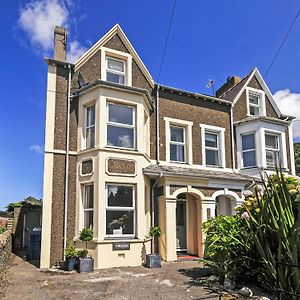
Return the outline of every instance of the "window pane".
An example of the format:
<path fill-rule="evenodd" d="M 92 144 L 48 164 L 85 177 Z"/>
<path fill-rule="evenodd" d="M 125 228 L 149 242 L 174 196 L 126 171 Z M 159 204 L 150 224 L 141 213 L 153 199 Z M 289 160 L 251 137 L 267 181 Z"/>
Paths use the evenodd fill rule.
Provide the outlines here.
<path fill-rule="evenodd" d="M 248 134 L 246 135 L 242 135 L 242 149 L 244 150 L 255 149 L 255 138 L 254 134 Z"/>
<path fill-rule="evenodd" d="M 124 67 L 125 63 L 123 61 L 119 61 L 109 58 L 107 60 L 108 64 L 108 68 L 115 71 L 124 72 Z"/>
<path fill-rule="evenodd" d="M 84 206 L 85 210 L 87 208 L 93 208 L 94 196 L 94 186 L 92 185 L 87 185 L 85 186 L 84 201 Z"/>
<path fill-rule="evenodd" d="M 266 158 L 267 166 L 270 167 L 276 167 L 274 166 L 279 165 L 279 152 L 270 150 L 267 150 L 266 153 Z"/>
<path fill-rule="evenodd" d="M 185 161 L 184 152 L 184 147 L 185 146 L 181 145 L 170 144 L 170 160 L 172 161 L 176 161 L 183 162 Z"/>
<path fill-rule="evenodd" d="M 265 134 L 267 135 L 265 135 L 265 139 L 266 147 L 269 148 L 277 149 L 279 148 L 278 145 L 278 136 L 274 135 Z"/>
<path fill-rule="evenodd" d="M 243 152 L 243 167 L 252 167 L 256 166 L 256 151 L 255 150 L 251 151 Z"/>
<path fill-rule="evenodd" d="M 94 106 L 87 107 L 87 113 L 86 126 L 90 126 L 95 124 L 95 106 L 93 105 Z"/>
<path fill-rule="evenodd" d="M 253 94 L 249 94 L 249 103 L 257 105 L 259 105 L 259 97 L 260 99 L 259 95 Z"/>
<path fill-rule="evenodd" d="M 218 134 L 209 133 L 205 133 L 205 146 L 210 147 L 212 147 L 217 148 L 218 146 Z"/>
<path fill-rule="evenodd" d="M 125 128 L 116 126 L 108 125 L 107 128 L 107 144 L 108 146 L 112 146 L 128 148 L 134 148 L 134 129 L 132 128 Z"/>
<path fill-rule="evenodd" d="M 127 207 L 133 207 L 133 187 L 131 186 L 126 186 L 108 185 L 108 206 Z"/>
<path fill-rule="evenodd" d="M 106 234 L 110 235 L 117 234 L 134 234 L 134 212 L 132 211 L 106 211 Z"/>
<path fill-rule="evenodd" d="M 93 228 L 93 211 L 85 211 L 84 214 L 84 227 L 87 228 Z"/>
<path fill-rule="evenodd" d="M 92 128 L 88 128 L 86 132 L 86 148 L 93 148 L 95 145 L 95 127 L 90 127 Z"/>
<path fill-rule="evenodd" d="M 218 151 L 212 150 L 206 150 L 206 165 L 219 166 L 218 153 Z"/>
<path fill-rule="evenodd" d="M 249 111 L 250 111 L 250 115 L 257 116 L 255 115 L 259 115 L 259 107 L 250 106 Z"/>
<path fill-rule="evenodd" d="M 176 127 L 170 127 L 171 133 L 171 141 L 178 142 L 184 142 L 184 128 Z"/>
<path fill-rule="evenodd" d="M 124 84 L 124 75 L 114 74 L 116 73 L 107 72 L 107 81 L 121 84 Z"/>
<path fill-rule="evenodd" d="M 108 106 L 109 112 L 109 121 L 112 122 L 130 125 L 133 125 L 133 110 L 135 110 L 131 107 L 124 106 L 112 104 L 109 104 L 109 108 Z"/>

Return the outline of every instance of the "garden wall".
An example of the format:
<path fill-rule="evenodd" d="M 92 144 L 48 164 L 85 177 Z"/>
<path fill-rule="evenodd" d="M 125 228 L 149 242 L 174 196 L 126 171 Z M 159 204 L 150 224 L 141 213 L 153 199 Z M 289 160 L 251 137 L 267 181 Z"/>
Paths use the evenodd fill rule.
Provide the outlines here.
<path fill-rule="evenodd" d="M 1 299 L 1 294 L 4 289 L 5 280 L 3 280 L 4 274 L 5 276 L 5 271 L 8 266 L 10 262 L 12 247 L 11 231 L 9 230 L 8 230 L 1 234 L 0 235 L 0 297 Z"/>

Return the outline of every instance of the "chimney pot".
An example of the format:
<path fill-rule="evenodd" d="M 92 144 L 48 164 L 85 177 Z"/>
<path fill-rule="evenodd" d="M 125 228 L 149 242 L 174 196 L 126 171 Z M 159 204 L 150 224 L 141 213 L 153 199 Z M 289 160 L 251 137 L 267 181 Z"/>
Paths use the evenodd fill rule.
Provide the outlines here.
<path fill-rule="evenodd" d="M 62 61 L 66 61 L 66 52 L 67 40 L 67 36 L 65 28 L 58 26 L 56 26 L 54 30 L 54 59 L 57 60 Z"/>
<path fill-rule="evenodd" d="M 241 78 L 237 76 L 229 76 L 226 81 L 216 92 L 216 96 L 219 97 L 220 97 L 230 89 L 241 81 Z"/>

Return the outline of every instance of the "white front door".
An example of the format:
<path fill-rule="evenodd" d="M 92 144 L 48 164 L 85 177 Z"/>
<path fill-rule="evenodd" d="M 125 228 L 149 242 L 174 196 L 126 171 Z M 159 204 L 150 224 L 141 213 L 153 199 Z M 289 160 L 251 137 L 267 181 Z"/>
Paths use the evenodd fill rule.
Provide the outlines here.
<path fill-rule="evenodd" d="M 187 249 L 187 244 L 186 225 L 186 201 L 179 201 L 181 200 L 177 201 L 176 214 L 176 224 L 177 244 L 177 251 L 186 251 Z"/>

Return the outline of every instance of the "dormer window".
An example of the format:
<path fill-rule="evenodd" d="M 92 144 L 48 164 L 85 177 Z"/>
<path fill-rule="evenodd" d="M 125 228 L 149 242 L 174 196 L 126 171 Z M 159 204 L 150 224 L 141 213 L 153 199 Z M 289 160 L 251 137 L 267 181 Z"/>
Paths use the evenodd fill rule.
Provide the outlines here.
<path fill-rule="evenodd" d="M 106 60 L 106 79 L 107 81 L 116 83 L 124 85 L 125 83 L 126 69 L 126 65 L 125 61 L 118 59 L 110 57 L 107 57 Z"/>
<path fill-rule="evenodd" d="M 247 90 L 247 102 L 248 108 L 247 106 L 248 116 L 258 116 L 265 115 L 265 109 L 264 96 L 264 92 L 261 90 L 259 90 L 248 87 Z"/>

